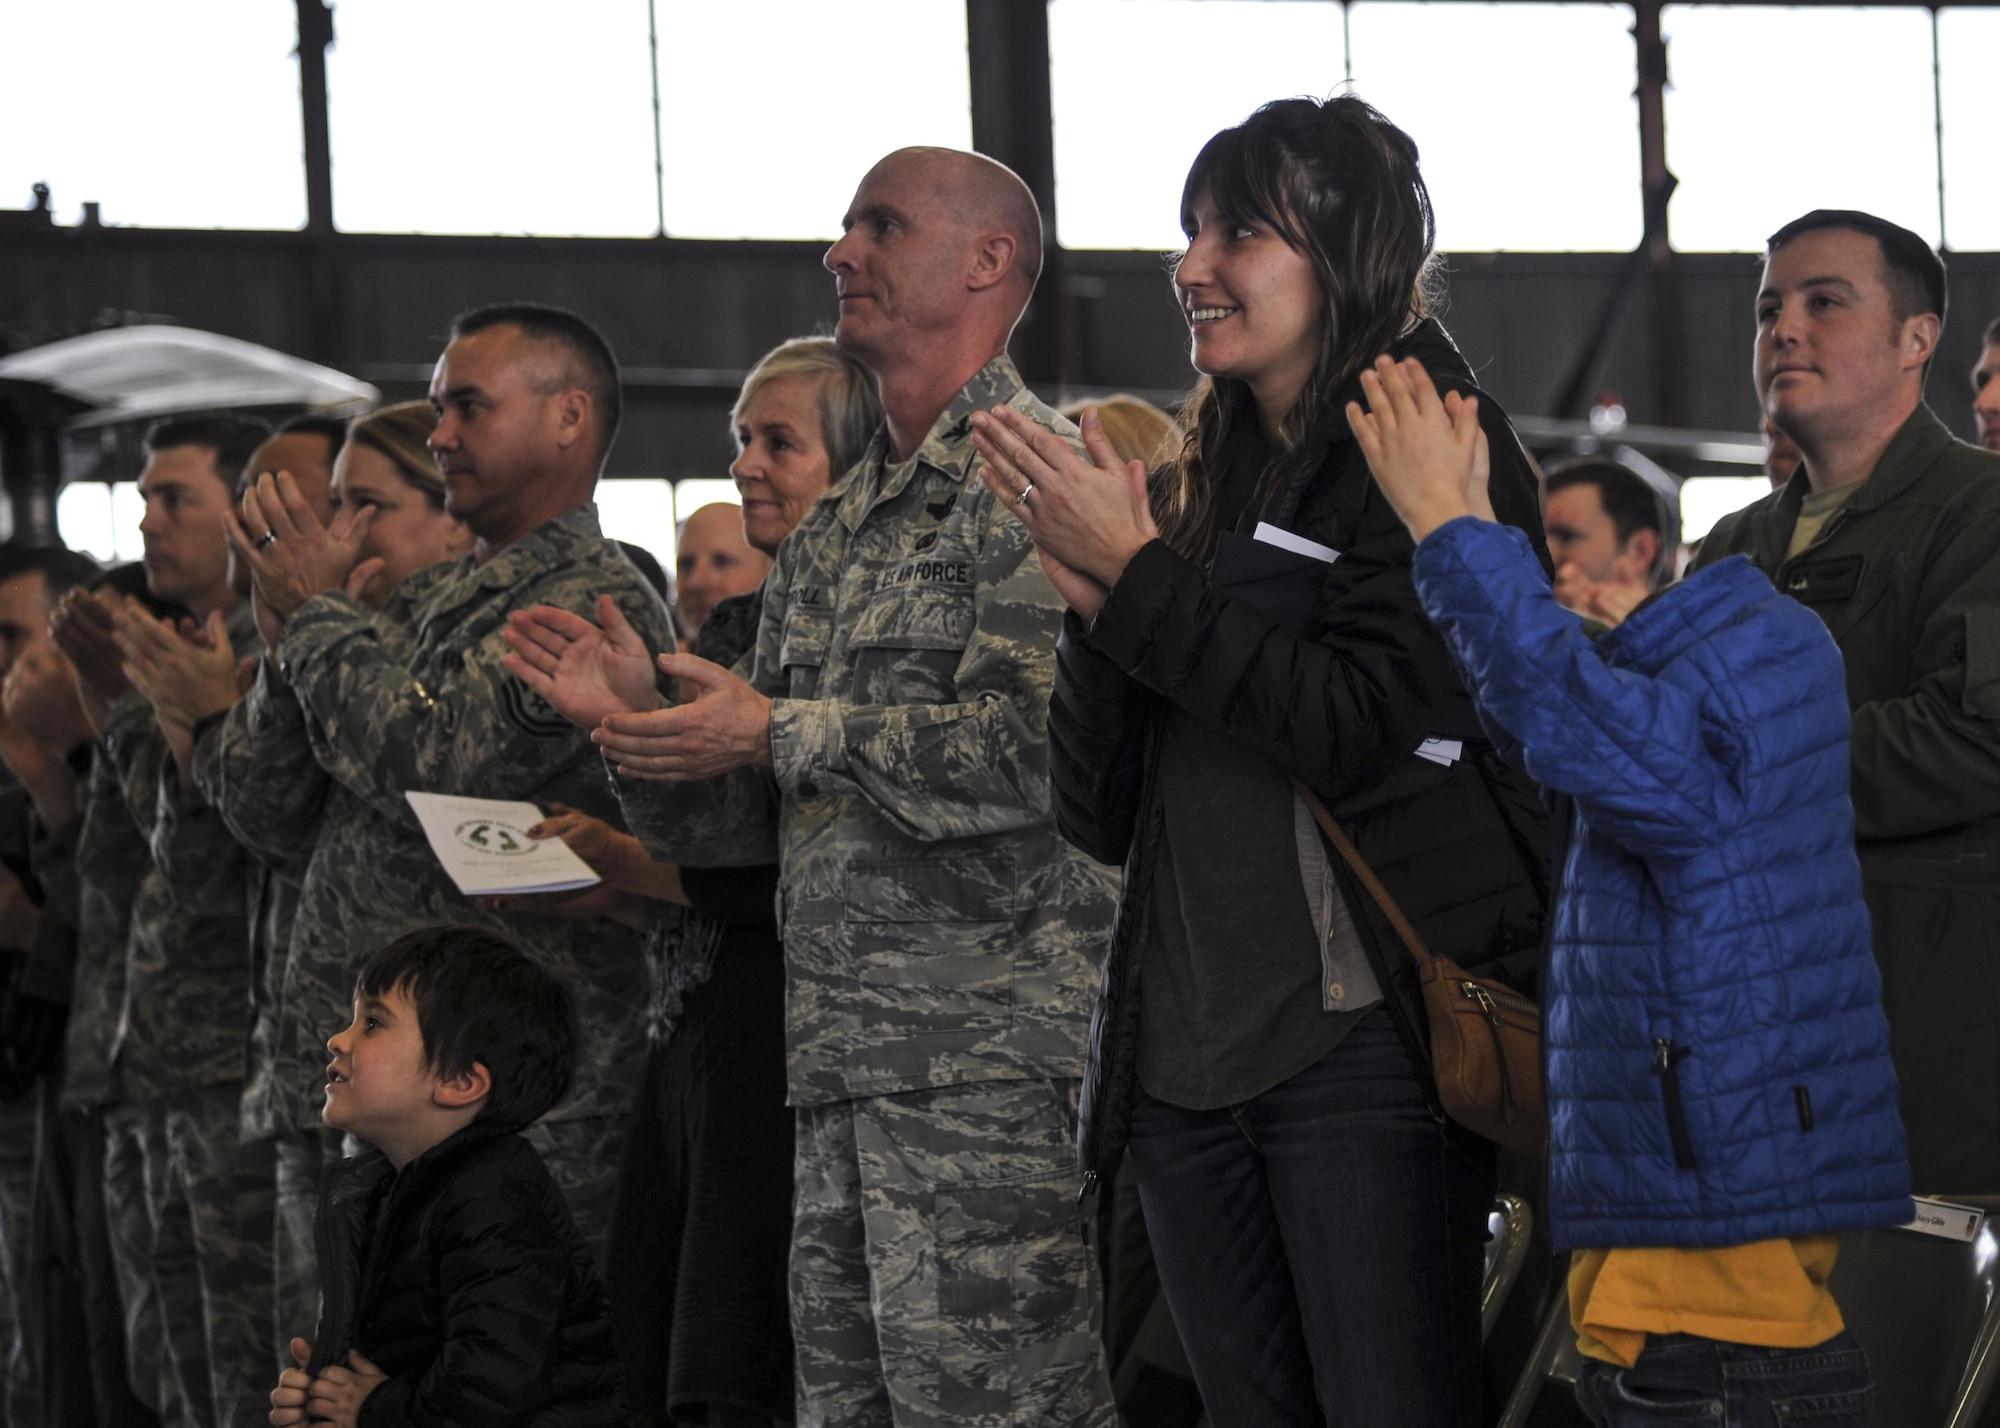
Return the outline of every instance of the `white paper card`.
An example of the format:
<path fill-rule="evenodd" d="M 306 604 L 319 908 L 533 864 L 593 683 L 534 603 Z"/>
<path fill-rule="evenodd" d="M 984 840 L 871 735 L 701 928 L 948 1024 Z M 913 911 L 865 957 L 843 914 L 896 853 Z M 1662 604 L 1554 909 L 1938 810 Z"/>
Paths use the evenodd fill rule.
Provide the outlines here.
<path fill-rule="evenodd" d="M 1339 558 L 1340 552 L 1266 522 L 1260 522 L 1254 533 L 1254 539 L 1283 549 L 1331 564 Z"/>
<path fill-rule="evenodd" d="M 1903 1228 L 1939 1237 L 1968 1243 L 1977 1239 L 1985 1217 L 1983 1212 L 1975 1208 L 1937 1199 L 1914 1197 L 1916 1218 Z"/>
<path fill-rule="evenodd" d="M 1425 739 L 1416 752 L 1417 756 L 1447 767 L 1458 761 L 1463 755 L 1463 744 L 1462 740 L 1442 739 Z"/>
<path fill-rule="evenodd" d="M 535 804 L 414 792 L 405 794 L 444 870 L 464 894 L 472 896 L 558 892 L 590 887 L 602 880 L 559 838 L 536 841 L 526 831 L 545 817 Z"/>

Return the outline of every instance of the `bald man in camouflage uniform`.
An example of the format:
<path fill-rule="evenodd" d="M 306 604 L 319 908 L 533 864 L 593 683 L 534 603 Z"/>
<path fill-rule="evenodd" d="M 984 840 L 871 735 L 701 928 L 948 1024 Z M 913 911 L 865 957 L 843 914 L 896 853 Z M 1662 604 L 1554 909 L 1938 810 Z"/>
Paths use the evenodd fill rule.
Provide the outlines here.
<path fill-rule="evenodd" d="M 637 934 L 609 920 L 494 914 L 460 893 L 439 864 L 404 797 L 409 790 L 572 806 L 616 821 L 618 806 L 588 738 L 500 668 L 507 613 L 541 602 L 584 611 L 609 598 L 653 650 L 676 647 L 667 608 L 614 542 L 602 536 L 590 499 L 619 416 L 616 366 L 599 336 L 571 314 L 519 305 L 461 316 L 431 386 L 441 422 L 431 440 L 445 477 L 446 507 L 474 532 L 473 555 L 412 574 L 372 616 L 346 594 L 373 572 L 358 560 L 367 517 L 348 510 L 324 528 L 282 479 L 258 483 L 231 535 L 252 572 L 259 604 L 283 629 L 275 649 L 202 770 L 243 841 L 274 861 L 294 857 L 310 839 L 283 982 L 269 1115 L 294 1135 L 320 1125 L 328 1036 L 348 1024 L 359 963 L 398 934 L 432 923 L 480 924 L 507 933 L 571 988 L 583 1034 L 572 1095 L 531 1131 L 588 1242 L 599 1248 L 608 1224 L 624 1122 L 644 1059 L 645 970 Z M 304 771 L 296 751 L 304 745 L 324 778 Z"/>
<path fill-rule="evenodd" d="M 657 857 L 696 864 L 755 860 L 772 838 L 765 789 L 777 787 L 780 920 L 787 960 L 789 1092 L 797 1112 L 796 1209 L 791 1279 L 802 1422 L 817 1425 L 1111 1425 L 1115 1420 L 1096 1324 L 1097 1284 L 1085 1243 L 1074 1149 L 1076 1099 L 1097 967 L 1107 942 L 1116 875 L 1075 853 L 1057 836 L 1050 808 L 1045 720 L 1063 607 L 1022 528 L 975 479 L 969 415 L 1004 402 L 1073 441 L 1075 429 L 1026 390 L 1004 350 L 1040 269 L 1039 215 L 1024 185 L 997 163 L 949 150 L 900 150 L 870 170 L 827 261 L 843 297 L 838 340 L 876 373 L 889 421 L 866 457 L 817 504 L 777 553 L 755 651 L 740 675 L 687 656 L 662 666 L 702 690 L 694 705 L 651 712 L 649 671 L 627 660 L 613 679 L 587 676 L 602 646 L 623 643 L 543 611 L 517 621 L 514 669 L 584 723 L 610 714 L 603 746 L 620 763 L 627 816 Z"/>

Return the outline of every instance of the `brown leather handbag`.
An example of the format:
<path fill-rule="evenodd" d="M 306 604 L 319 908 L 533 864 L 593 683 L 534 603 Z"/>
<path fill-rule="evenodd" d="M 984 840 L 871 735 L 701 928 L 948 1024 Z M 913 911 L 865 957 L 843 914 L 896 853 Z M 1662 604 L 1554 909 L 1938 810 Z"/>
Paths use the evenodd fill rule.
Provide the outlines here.
<path fill-rule="evenodd" d="M 1541 1014 L 1537 1003 L 1496 981 L 1472 976 L 1448 958 L 1434 955 L 1318 797 L 1302 785 L 1297 789 L 1323 832 L 1389 919 L 1416 966 L 1429 1026 L 1435 1083 L 1445 1113 L 1468 1129 L 1511 1150 L 1538 1157 L 1546 1154 L 1548 1126 L 1540 1069 Z"/>

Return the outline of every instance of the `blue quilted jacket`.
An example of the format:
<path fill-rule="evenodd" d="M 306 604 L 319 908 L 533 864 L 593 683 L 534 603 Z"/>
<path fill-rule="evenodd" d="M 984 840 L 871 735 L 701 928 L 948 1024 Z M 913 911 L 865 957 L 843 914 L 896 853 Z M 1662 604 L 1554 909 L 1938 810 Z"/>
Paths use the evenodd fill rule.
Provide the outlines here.
<path fill-rule="evenodd" d="M 1495 742 L 1547 789 L 1575 798 L 1578 818 L 1563 866 L 1543 987 L 1546 1077 L 1550 1113 L 1549 1210 L 1556 1247 L 1724 1246 L 1789 1235 L 1908 1222 L 1912 1215 L 1905 1143 L 1853 837 L 1845 681 L 1841 657 L 1823 623 L 1740 557 L 1709 567 L 1643 605 L 1626 623 L 1595 642 L 1556 601 L 1524 538 L 1510 528 L 1465 518 L 1440 528 L 1418 546 L 1413 573 L 1423 605 L 1446 636 Z"/>

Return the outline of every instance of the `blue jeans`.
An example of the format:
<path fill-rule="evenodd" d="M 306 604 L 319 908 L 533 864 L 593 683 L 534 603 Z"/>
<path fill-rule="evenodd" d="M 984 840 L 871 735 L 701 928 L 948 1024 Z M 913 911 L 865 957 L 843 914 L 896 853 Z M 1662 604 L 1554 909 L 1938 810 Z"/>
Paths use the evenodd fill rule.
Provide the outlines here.
<path fill-rule="evenodd" d="M 1576 1385 L 1577 1402 L 1597 1428 L 1650 1428 L 1654 1425 L 1712 1423 L 1721 1428 L 1868 1428 L 1872 1380 L 1864 1352 L 1846 1331 L 1807 1349 L 1776 1349 L 1722 1342 L 1684 1334 L 1651 1336 L 1632 1369 L 1587 1360 Z"/>
<path fill-rule="evenodd" d="M 1178 1109 L 1135 1091 L 1130 1145 L 1146 1220 L 1166 1295 L 1214 1428 L 1310 1428 L 1350 1424 L 1378 1428 L 1446 1428 L 1477 1423 L 1480 1405 L 1479 1300 L 1486 1226 L 1493 1190 L 1492 1148 L 1431 1115 L 1416 1070 L 1386 1011 L 1367 1017 L 1323 1060 L 1243 1105 L 1209 1111 Z"/>

